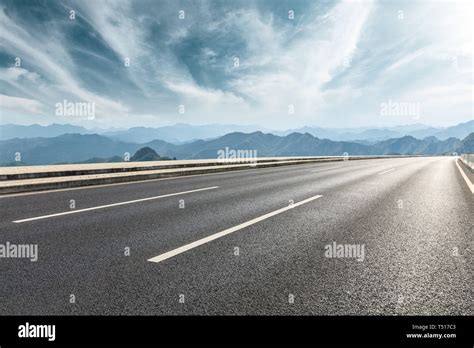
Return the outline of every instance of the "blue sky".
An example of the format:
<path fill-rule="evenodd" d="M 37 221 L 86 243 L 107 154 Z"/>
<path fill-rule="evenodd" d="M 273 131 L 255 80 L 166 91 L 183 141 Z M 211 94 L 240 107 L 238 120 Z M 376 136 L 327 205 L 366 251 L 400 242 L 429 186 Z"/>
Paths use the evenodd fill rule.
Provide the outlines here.
<path fill-rule="evenodd" d="M 0 102 L 2 123 L 32 124 L 69 123 L 90 127 L 160 126 L 181 123 L 255 124 L 274 129 L 294 128 L 302 126 L 343 127 L 400 125 L 415 123 L 446 126 L 473 119 L 473 1 L 262 1 L 158 1 L 89 0 L 77 1 L 26 1 L 0 0 Z M 63 101 L 95 103 L 96 113 L 94 120 L 55 115 L 55 104 Z M 381 115 L 381 103 L 411 103 L 419 106 L 420 111 L 416 116 L 405 114 Z M 17 57 L 21 58 L 21 66 L 14 66 Z M 184 113 L 179 112 L 179 105 L 184 105 Z M 75 19 L 70 18 L 71 10 L 75 11 Z M 131 65 L 124 66 L 127 57 Z"/>

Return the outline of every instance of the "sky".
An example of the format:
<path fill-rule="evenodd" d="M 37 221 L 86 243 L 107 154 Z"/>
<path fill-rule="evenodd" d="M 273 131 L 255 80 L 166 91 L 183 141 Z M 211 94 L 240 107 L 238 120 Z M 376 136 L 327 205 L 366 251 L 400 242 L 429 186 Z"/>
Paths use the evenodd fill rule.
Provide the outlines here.
<path fill-rule="evenodd" d="M 380 127 L 419 123 L 435 126 L 448 126 L 473 119 L 473 45 L 474 1 L 375 1 L 235 0 L 231 1 L 127 0 L 37 1 L 0 0 L 0 123 L 33 124 L 69 123 L 89 127 L 158 127 L 177 123 L 257 125 L 273 129 L 284 129 L 308 126 L 341 128 L 375 126 Z M 81 102 L 94 107 L 86 117 L 75 107 L 68 113 L 60 110 L 58 104 L 78 106 Z"/>

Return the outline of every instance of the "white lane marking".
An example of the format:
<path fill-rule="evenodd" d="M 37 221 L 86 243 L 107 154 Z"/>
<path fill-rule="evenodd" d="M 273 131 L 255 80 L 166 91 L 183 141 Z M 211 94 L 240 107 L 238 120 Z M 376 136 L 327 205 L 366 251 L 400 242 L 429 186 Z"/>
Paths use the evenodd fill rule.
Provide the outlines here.
<path fill-rule="evenodd" d="M 328 170 L 338 168 L 345 166 L 343 165 L 339 166 L 337 166 L 321 169 L 313 170 L 310 172 L 316 172 Z"/>
<path fill-rule="evenodd" d="M 474 184 L 471 183 L 471 182 L 460 166 L 457 159 L 455 159 L 455 162 L 462 176 L 466 182 L 468 186 L 471 191 L 471 193 L 474 193 Z"/>
<path fill-rule="evenodd" d="M 362 169 L 366 168 L 370 166 L 380 165 L 381 161 L 385 161 L 388 159 L 382 159 L 378 160 L 348 160 L 345 164 L 337 166 L 335 166 L 323 169 L 312 170 L 311 172 L 315 172 L 333 169 L 346 166 L 347 167 L 352 170 L 353 169 Z M 369 162 L 370 161 L 370 163 L 366 163 Z M 394 160 L 396 159 L 391 159 Z"/>
<path fill-rule="evenodd" d="M 214 189 L 218 188 L 220 186 L 214 186 L 210 187 L 192 190 L 175 193 L 167 194 L 158 196 L 150 197 L 134 200 L 116 203 L 99 206 L 82 209 L 76 210 L 41 216 L 12 221 L 14 223 L 19 223 L 36 220 L 59 216 L 78 213 L 88 211 L 100 209 L 117 206 L 135 203 L 163 198 L 180 195 L 197 192 Z"/>
<path fill-rule="evenodd" d="M 395 168 L 391 168 L 391 169 L 378 173 L 378 175 L 381 175 L 392 171 L 396 169 Z"/>
<path fill-rule="evenodd" d="M 314 200 L 323 196 L 321 195 L 317 195 L 304 200 L 287 206 L 243 223 L 233 227 L 206 237 L 185 245 L 164 253 L 152 258 L 148 259 L 147 261 L 158 263 L 194 248 L 230 234 L 244 228 L 252 225 L 269 218 Z"/>

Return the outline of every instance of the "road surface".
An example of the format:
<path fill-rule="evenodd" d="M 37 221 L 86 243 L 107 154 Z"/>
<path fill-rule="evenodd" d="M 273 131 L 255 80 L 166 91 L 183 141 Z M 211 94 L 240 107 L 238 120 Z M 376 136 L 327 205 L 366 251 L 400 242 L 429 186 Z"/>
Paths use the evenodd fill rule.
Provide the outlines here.
<path fill-rule="evenodd" d="M 0 197 L 1 211 L 0 244 L 38 244 L 38 260 L 34 262 L 24 258 L 0 258 L 0 315 L 144 314 L 151 315 L 223 314 L 318 315 L 360 314 L 471 315 L 471 296 L 472 194 L 451 157 L 426 157 L 352 161 L 302 165 L 206 175 Z M 364 248 L 363 261 L 352 257 L 327 257 L 327 245 L 356 245 Z"/>

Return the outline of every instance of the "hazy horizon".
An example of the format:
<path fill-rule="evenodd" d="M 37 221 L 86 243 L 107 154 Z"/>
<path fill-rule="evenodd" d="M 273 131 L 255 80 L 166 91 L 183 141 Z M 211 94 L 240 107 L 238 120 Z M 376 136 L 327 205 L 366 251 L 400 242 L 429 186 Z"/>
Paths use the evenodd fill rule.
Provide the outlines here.
<path fill-rule="evenodd" d="M 88 130 L 100 129 L 101 130 L 109 130 L 116 129 L 127 130 L 133 128 L 156 128 L 180 126 L 179 125 L 196 127 L 217 126 L 230 126 L 255 128 L 255 130 L 270 131 L 275 131 L 279 132 L 293 130 L 297 130 L 303 128 L 318 128 L 330 130 L 359 130 L 382 129 L 411 128 L 436 128 L 443 129 L 474 121 L 474 120 L 467 120 L 469 121 L 443 126 L 432 126 L 427 124 L 419 123 L 403 124 L 391 126 L 366 126 L 344 127 L 322 127 L 315 125 L 307 125 L 299 127 L 289 128 L 272 128 L 263 126 L 256 124 L 236 124 L 214 123 L 189 123 L 181 122 L 152 126 L 154 125 L 146 126 L 139 126 L 141 125 L 127 127 L 91 125 L 85 124 L 64 123 L 59 121 L 44 124 L 38 123 L 28 123 L 24 124 L 16 123 L 6 123 L 0 122 L 0 126 L 5 126 L 9 125 L 30 127 L 28 126 L 37 126 L 46 127 L 54 125 L 67 126 L 73 126 L 82 127 Z"/>

